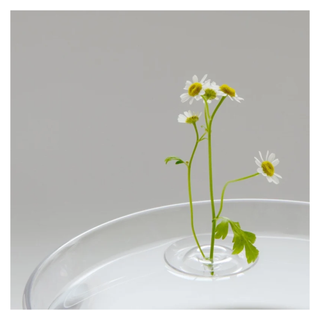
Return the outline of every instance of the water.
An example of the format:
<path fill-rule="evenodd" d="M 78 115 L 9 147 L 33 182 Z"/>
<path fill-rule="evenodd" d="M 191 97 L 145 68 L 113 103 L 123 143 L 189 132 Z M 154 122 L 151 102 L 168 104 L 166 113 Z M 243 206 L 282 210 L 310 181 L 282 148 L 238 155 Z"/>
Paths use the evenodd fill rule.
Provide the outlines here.
<path fill-rule="evenodd" d="M 49 309 L 309 309 L 309 242 L 307 238 L 297 238 L 262 236 L 258 236 L 255 244 L 260 252 L 259 261 L 250 269 L 234 276 L 213 280 L 201 279 L 176 273 L 166 265 L 164 258 L 164 252 L 175 239 L 150 244 L 107 261 L 81 275 L 60 294 L 51 305 Z M 224 241 L 216 243 L 224 244 Z"/>

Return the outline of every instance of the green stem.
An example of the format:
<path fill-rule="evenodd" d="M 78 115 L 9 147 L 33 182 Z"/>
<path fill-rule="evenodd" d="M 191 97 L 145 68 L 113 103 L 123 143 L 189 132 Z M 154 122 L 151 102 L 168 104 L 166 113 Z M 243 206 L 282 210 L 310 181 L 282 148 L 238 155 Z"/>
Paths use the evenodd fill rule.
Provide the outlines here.
<path fill-rule="evenodd" d="M 216 107 L 211 117 L 209 125 L 210 125 L 211 128 L 211 125 L 212 121 L 215 115 L 222 103 L 225 99 L 227 96 L 223 96 Z"/>
<path fill-rule="evenodd" d="M 223 207 L 223 200 L 225 191 L 228 184 L 231 183 L 247 179 L 254 177 L 258 175 L 259 175 L 259 173 L 255 173 L 255 174 L 241 178 L 234 180 L 228 181 L 225 185 L 222 192 L 220 205 L 220 209 L 218 214 L 216 218 L 217 219 L 218 219 L 222 211 Z"/>
<path fill-rule="evenodd" d="M 225 95 L 224 97 L 222 97 L 215 109 L 210 119 L 209 124 L 207 128 L 208 134 L 208 154 L 209 170 L 209 174 L 210 196 L 211 201 L 212 219 L 212 230 L 211 239 L 210 256 L 210 260 L 213 261 L 214 253 L 215 231 L 216 226 L 215 213 L 214 200 L 213 189 L 212 168 L 212 161 L 211 140 L 211 128 L 213 119 L 215 115 L 222 103 L 226 97 Z M 204 99 L 206 106 L 208 109 L 208 105 L 206 99 Z"/>
<path fill-rule="evenodd" d="M 202 95 L 202 97 L 205 103 L 204 112 L 206 124 L 207 129 L 208 127 L 208 121 L 210 118 L 210 114 L 208 104 L 206 99 L 204 95 Z"/>
<path fill-rule="evenodd" d="M 194 155 L 198 145 L 199 141 L 199 136 L 196 124 L 194 122 L 193 124 L 195 129 L 196 135 L 196 143 L 191 156 L 190 160 L 188 164 L 188 182 L 189 200 L 190 204 L 191 222 L 191 226 L 193 234 L 194 237 L 198 247 L 203 257 L 204 259 L 205 257 L 205 256 L 201 248 L 197 238 L 196 235 L 194 228 L 193 215 L 193 205 L 192 201 L 191 184 L 191 167 Z"/>

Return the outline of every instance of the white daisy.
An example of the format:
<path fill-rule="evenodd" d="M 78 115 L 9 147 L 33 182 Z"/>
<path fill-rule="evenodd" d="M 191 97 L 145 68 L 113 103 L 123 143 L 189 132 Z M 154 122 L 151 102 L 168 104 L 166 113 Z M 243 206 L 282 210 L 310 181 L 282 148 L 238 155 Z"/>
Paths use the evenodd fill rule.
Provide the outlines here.
<path fill-rule="evenodd" d="M 240 103 L 241 101 L 239 100 L 244 100 L 244 99 L 239 97 L 234 89 L 225 84 L 224 84 L 220 86 L 220 90 L 222 91 L 224 96 L 228 95 L 231 100 L 235 99 L 234 100 Z"/>
<path fill-rule="evenodd" d="M 186 81 L 186 85 L 185 85 L 184 89 L 188 91 L 187 93 L 183 93 L 180 97 L 181 98 L 181 102 L 185 102 L 189 100 L 190 98 L 190 102 L 189 102 L 191 105 L 194 99 L 199 100 L 201 99 L 201 94 L 202 96 L 205 92 L 203 89 L 204 82 L 207 76 L 207 74 L 201 79 L 200 83 L 197 76 L 195 74 L 192 79 L 193 82 L 189 81 Z"/>
<path fill-rule="evenodd" d="M 204 96 L 205 96 L 208 103 L 211 103 L 212 100 L 219 100 L 219 96 L 225 95 L 224 94 L 224 93 L 220 91 L 220 87 L 214 82 L 210 83 L 210 80 L 208 80 L 204 83 L 203 88 L 205 92 Z M 204 100 L 203 102 L 205 103 Z"/>
<path fill-rule="evenodd" d="M 185 111 L 184 114 L 179 114 L 178 118 L 178 122 L 182 123 L 186 123 L 191 124 L 197 122 L 202 113 L 200 112 L 199 114 L 193 113 L 189 110 L 190 111 Z"/>
<path fill-rule="evenodd" d="M 269 156 L 269 150 L 266 155 L 266 160 L 264 160 L 262 156 L 260 150 L 259 152 L 262 162 L 255 157 L 255 161 L 258 166 L 257 172 L 261 174 L 267 178 L 268 182 L 273 182 L 276 184 L 280 183 L 278 178 L 282 178 L 279 174 L 275 173 L 275 171 L 274 167 L 275 167 L 279 164 L 279 160 L 275 158 L 275 154 L 273 153 L 272 152 Z"/>

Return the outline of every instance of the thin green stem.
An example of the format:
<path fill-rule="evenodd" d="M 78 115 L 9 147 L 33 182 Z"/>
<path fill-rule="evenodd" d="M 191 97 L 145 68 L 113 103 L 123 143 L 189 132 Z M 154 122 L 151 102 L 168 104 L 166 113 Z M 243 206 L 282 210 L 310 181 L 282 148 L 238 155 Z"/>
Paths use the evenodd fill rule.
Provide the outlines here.
<path fill-rule="evenodd" d="M 205 99 L 204 94 L 202 97 L 205 103 L 204 112 L 206 124 L 207 129 L 208 127 L 208 122 L 210 118 L 210 114 L 208 104 L 206 98 Z"/>
<path fill-rule="evenodd" d="M 213 261 L 214 253 L 215 231 L 216 225 L 215 214 L 214 199 L 213 188 L 212 167 L 212 157 L 211 144 L 212 146 L 211 139 L 211 128 L 213 119 L 216 113 L 226 97 L 225 95 L 224 97 L 222 97 L 215 109 L 210 119 L 209 124 L 207 128 L 208 134 L 208 154 L 209 170 L 209 174 L 210 196 L 211 201 L 212 219 L 212 230 L 211 239 L 210 256 L 210 260 Z M 207 109 L 208 105 L 206 99 L 204 99 Z"/>
<path fill-rule="evenodd" d="M 231 183 L 236 182 L 247 179 L 254 177 L 258 175 L 259 175 L 259 173 L 255 173 L 255 174 L 241 178 L 234 180 L 228 181 L 225 185 L 222 191 L 220 206 L 219 212 L 216 218 L 217 219 L 218 219 L 221 213 L 223 208 L 223 204 L 224 194 L 227 186 Z"/>
<path fill-rule="evenodd" d="M 211 203 L 212 219 L 216 218 L 215 217 L 215 211 L 214 200 L 213 187 L 212 168 L 212 160 L 211 141 L 211 129 L 209 126 L 208 133 L 208 155 L 209 173 L 209 177 L 210 195 Z M 214 261 L 213 260 L 214 242 L 215 239 L 213 235 L 215 234 L 215 226 L 216 228 L 215 220 L 213 220 L 212 227 L 211 243 L 210 254 L 210 260 Z"/>
<path fill-rule="evenodd" d="M 189 200 L 190 204 L 191 222 L 191 226 L 193 234 L 194 237 L 198 247 L 203 257 L 204 259 L 205 257 L 205 256 L 197 239 L 194 227 L 193 216 L 193 205 L 192 201 L 191 184 L 191 167 L 194 155 L 198 145 L 199 141 L 199 136 L 196 124 L 194 122 L 193 124 L 195 129 L 196 135 L 196 143 L 191 156 L 190 160 L 188 164 L 188 182 Z"/>
<path fill-rule="evenodd" d="M 211 125 L 214 117 L 219 108 L 227 96 L 223 96 L 216 107 L 210 119 L 210 122 L 209 125 L 211 129 Z"/>

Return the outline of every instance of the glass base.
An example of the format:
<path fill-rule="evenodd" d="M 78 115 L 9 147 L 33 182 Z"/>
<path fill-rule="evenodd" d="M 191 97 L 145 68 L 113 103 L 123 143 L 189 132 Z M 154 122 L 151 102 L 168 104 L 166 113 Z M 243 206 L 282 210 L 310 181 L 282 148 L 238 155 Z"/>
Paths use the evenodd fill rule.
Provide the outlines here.
<path fill-rule="evenodd" d="M 240 274 L 248 270 L 257 263 L 258 259 L 253 263 L 248 264 L 244 251 L 237 255 L 232 255 L 232 249 L 215 243 L 214 250 L 214 263 L 210 259 L 211 235 L 207 234 L 208 235 L 199 235 L 198 240 L 206 259 L 202 255 L 197 245 L 193 236 L 179 240 L 168 247 L 164 255 L 166 263 L 175 271 L 182 275 L 204 278 L 217 278 L 228 277 Z"/>

